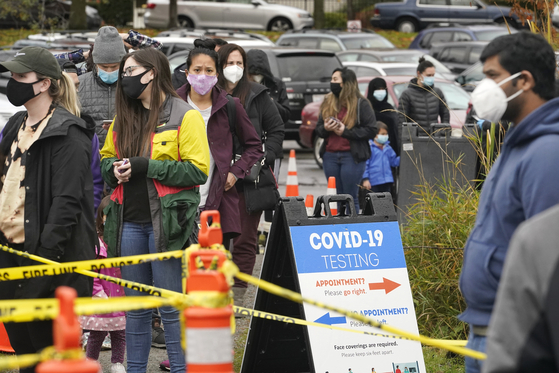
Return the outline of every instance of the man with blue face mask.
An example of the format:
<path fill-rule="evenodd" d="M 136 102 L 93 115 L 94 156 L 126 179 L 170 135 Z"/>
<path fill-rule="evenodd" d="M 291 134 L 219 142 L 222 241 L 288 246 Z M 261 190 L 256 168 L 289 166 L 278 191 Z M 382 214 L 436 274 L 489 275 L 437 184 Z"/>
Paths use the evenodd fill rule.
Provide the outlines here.
<path fill-rule="evenodd" d="M 105 26 L 100 29 L 96 38 L 92 53 L 93 61 L 95 65 L 93 71 L 79 76 L 79 87 L 78 94 L 82 108 L 82 113 L 91 116 L 95 122 L 96 127 L 95 130 L 99 138 L 100 149 L 103 147 L 107 131 L 103 127 L 103 121 L 113 120 L 115 111 L 115 104 L 116 82 L 118 77 L 120 61 L 126 53 L 123 40 L 117 29 L 111 26 Z"/>
<path fill-rule="evenodd" d="M 507 257 L 511 238 L 518 226 L 526 220 L 559 203 L 559 174 L 556 170 L 559 162 L 559 99 L 553 99 L 555 95 L 554 88 L 556 63 L 553 49 L 542 36 L 526 32 L 502 36 L 489 43 L 483 51 L 480 58 L 486 78 L 477 86 L 472 95 L 473 106 L 479 116 L 493 122 L 504 120 L 513 122 L 506 136 L 499 155 L 485 181 L 480 197 L 476 221 L 465 246 L 460 288 L 468 308 L 458 317 L 471 326 L 468 347 L 484 352 L 489 328 L 488 344 L 497 355 L 489 357 L 493 361 L 492 372 L 546 371 L 556 370 L 555 362 L 549 363 L 554 367 L 550 368 L 544 363 L 547 358 L 534 341 L 547 346 L 548 330 L 544 325 L 535 325 L 534 320 L 521 316 L 521 311 L 532 305 L 520 302 L 499 313 L 493 314 L 497 290 L 501 291 L 500 280 Z M 545 283 L 538 267 L 530 267 L 534 270 L 519 273 L 519 282 L 513 285 L 520 288 L 526 283 Z M 466 373 L 481 373 L 481 361 L 466 357 Z M 521 369 L 511 368 L 520 360 L 524 360 Z M 500 327 L 493 329 L 495 320 Z M 531 300 L 537 302 L 535 295 Z"/>

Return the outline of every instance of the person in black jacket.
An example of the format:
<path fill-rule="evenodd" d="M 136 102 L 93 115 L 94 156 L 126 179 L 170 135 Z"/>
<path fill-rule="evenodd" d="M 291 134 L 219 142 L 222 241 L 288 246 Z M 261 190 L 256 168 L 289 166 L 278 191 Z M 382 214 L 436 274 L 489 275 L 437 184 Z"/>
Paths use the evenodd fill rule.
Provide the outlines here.
<path fill-rule="evenodd" d="M 402 92 L 399 101 L 399 110 L 401 118 L 401 122 L 415 122 L 424 130 L 428 132 L 430 124 L 439 122 L 440 116 L 440 123 L 449 123 L 450 117 L 449 112 L 443 92 L 439 89 L 435 87 L 435 66 L 429 61 L 423 58 L 420 58 L 417 70 L 417 77 L 411 80 L 407 89 Z"/>
<path fill-rule="evenodd" d="M 90 166 L 93 131 L 83 120 L 75 116 L 59 105 L 65 98 L 58 80 L 64 80 L 65 87 L 73 89 L 73 83 L 68 75 L 62 73 L 56 59 L 48 50 L 37 47 L 26 47 L 19 51 L 14 59 L 0 64 L 0 72 L 11 71 L 12 77 L 7 87 L 7 97 L 14 106 L 24 105 L 27 110 L 16 113 L 6 124 L 0 144 L 0 172 L 1 176 L 0 211 L 0 242 L 15 249 L 59 262 L 95 260 L 95 246 L 98 242 L 94 222 L 93 199 L 93 182 Z M 0 299 L 20 299 L 53 298 L 55 289 L 62 285 L 75 288 L 79 297 L 92 297 L 92 278 L 73 273 L 55 276 L 38 277 L 22 280 L 0 282 Z M 5 325 L 11 344 L 17 355 L 34 353 L 53 344 L 51 320 L 26 323 L 10 323 Z M 1 251 L 0 256 L 0 266 L 4 268 L 37 265 L 35 261 Z M 20 369 L 23 373 L 34 372 L 34 367 Z"/>
<path fill-rule="evenodd" d="M 400 155 L 400 149 L 399 144 L 400 140 L 398 136 L 398 115 L 394 108 L 387 100 L 388 98 L 387 85 L 384 79 L 379 77 L 371 80 L 368 86 L 367 98 L 371 104 L 375 113 L 376 120 L 384 123 L 387 125 L 390 144 L 398 156 Z"/>
<path fill-rule="evenodd" d="M 218 52 L 220 65 L 223 72 L 218 78 L 218 84 L 234 97 L 239 98 L 263 143 L 265 154 L 264 167 L 273 167 L 276 159 L 283 155 L 284 124 L 276 106 L 268 94 L 268 88 L 260 84 L 248 81 L 247 62 L 246 52 L 239 45 L 229 44 L 220 48 Z M 250 194 L 247 186 L 241 181 L 236 184 L 239 195 L 239 207 L 241 219 L 241 235 L 233 239 L 233 260 L 243 273 L 252 274 L 258 248 L 258 226 L 262 211 L 247 211 L 247 201 L 254 202 L 247 198 Z M 236 279 L 233 289 L 237 303 L 243 298 L 247 288 L 247 283 Z M 272 201 L 278 196 L 275 181 L 270 173 L 275 188 L 269 188 L 269 196 Z M 253 185 L 249 186 L 254 190 Z"/>
<path fill-rule="evenodd" d="M 366 162 L 371 156 L 370 146 L 368 140 L 374 138 L 377 133 L 375 114 L 368 100 L 360 93 L 355 73 L 347 68 L 336 68 L 333 73 L 330 85 L 331 93 L 327 94 L 320 108 L 320 112 L 316 128 L 317 135 L 325 139 L 323 146 L 321 150 L 325 175 L 327 179 L 332 176 L 336 178 L 336 184 L 337 194 L 350 194 L 354 200 L 356 211 L 359 211 L 358 194 L 358 186 L 365 170 Z"/>
<path fill-rule="evenodd" d="M 276 106 L 284 123 L 286 123 L 289 119 L 291 111 L 289 105 L 289 100 L 287 95 L 285 83 L 272 75 L 268 57 L 264 51 L 257 49 L 252 49 L 247 52 L 247 61 L 250 80 L 263 85 L 269 89 L 269 94 Z"/>

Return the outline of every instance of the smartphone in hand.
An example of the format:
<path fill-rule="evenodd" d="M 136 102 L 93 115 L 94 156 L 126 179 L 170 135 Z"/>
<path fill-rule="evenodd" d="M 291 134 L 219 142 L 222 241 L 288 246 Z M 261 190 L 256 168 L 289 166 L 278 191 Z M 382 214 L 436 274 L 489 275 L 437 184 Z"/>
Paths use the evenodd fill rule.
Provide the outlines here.
<path fill-rule="evenodd" d="M 128 162 L 129 164 L 129 160 L 128 159 L 124 159 L 123 163 L 122 164 L 119 168 L 119 173 L 121 173 L 121 174 L 127 170 L 121 170 L 120 167 L 121 167 L 127 164 Z"/>

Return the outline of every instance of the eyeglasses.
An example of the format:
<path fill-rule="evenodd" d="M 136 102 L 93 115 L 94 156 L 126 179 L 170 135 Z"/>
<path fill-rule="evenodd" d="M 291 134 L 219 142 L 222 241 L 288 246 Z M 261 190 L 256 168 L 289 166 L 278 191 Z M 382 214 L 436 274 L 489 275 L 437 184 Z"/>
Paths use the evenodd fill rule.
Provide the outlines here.
<path fill-rule="evenodd" d="M 140 67 L 144 67 L 140 65 L 136 65 L 134 66 L 130 66 L 125 69 L 124 68 L 124 73 L 122 73 L 121 77 L 128 77 L 132 76 L 132 72 L 137 68 Z"/>

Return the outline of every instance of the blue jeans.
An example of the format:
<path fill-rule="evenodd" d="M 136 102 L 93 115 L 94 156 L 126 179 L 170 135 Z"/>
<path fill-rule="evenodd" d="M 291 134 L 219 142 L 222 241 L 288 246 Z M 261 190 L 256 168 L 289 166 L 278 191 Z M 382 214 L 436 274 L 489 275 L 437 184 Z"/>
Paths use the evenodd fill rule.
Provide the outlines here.
<path fill-rule="evenodd" d="M 485 353 L 486 349 L 486 337 L 484 336 L 475 335 L 472 331 L 472 327 L 470 325 L 470 332 L 468 340 L 466 347 L 470 349 Z M 465 357 L 465 373 L 481 373 L 483 364 L 482 360 L 478 360 L 470 357 Z"/>
<path fill-rule="evenodd" d="M 127 312 L 126 325 L 127 373 L 145 373 L 151 347 L 152 309 Z M 182 292 L 181 274 L 181 262 L 178 258 L 162 261 L 157 261 L 130 266 L 122 266 L 122 275 L 123 279 L 137 282 L 178 292 Z M 161 307 L 159 309 L 165 329 L 165 340 L 172 373 L 184 373 L 186 369 L 185 355 L 181 345 L 181 334 L 179 316 L 179 311 L 171 307 Z M 122 232 L 121 252 L 123 257 L 134 255 L 156 253 L 152 223 L 142 224 L 124 222 Z M 126 296 L 144 296 L 147 294 L 124 287 Z"/>
<path fill-rule="evenodd" d="M 323 159 L 323 167 L 326 178 L 335 177 L 336 183 L 337 194 L 348 194 L 352 196 L 355 204 L 356 212 L 359 213 L 358 189 L 364 173 L 366 165 L 366 162 L 356 163 L 349 151 L 347 152 L 325 152 Z"/>

